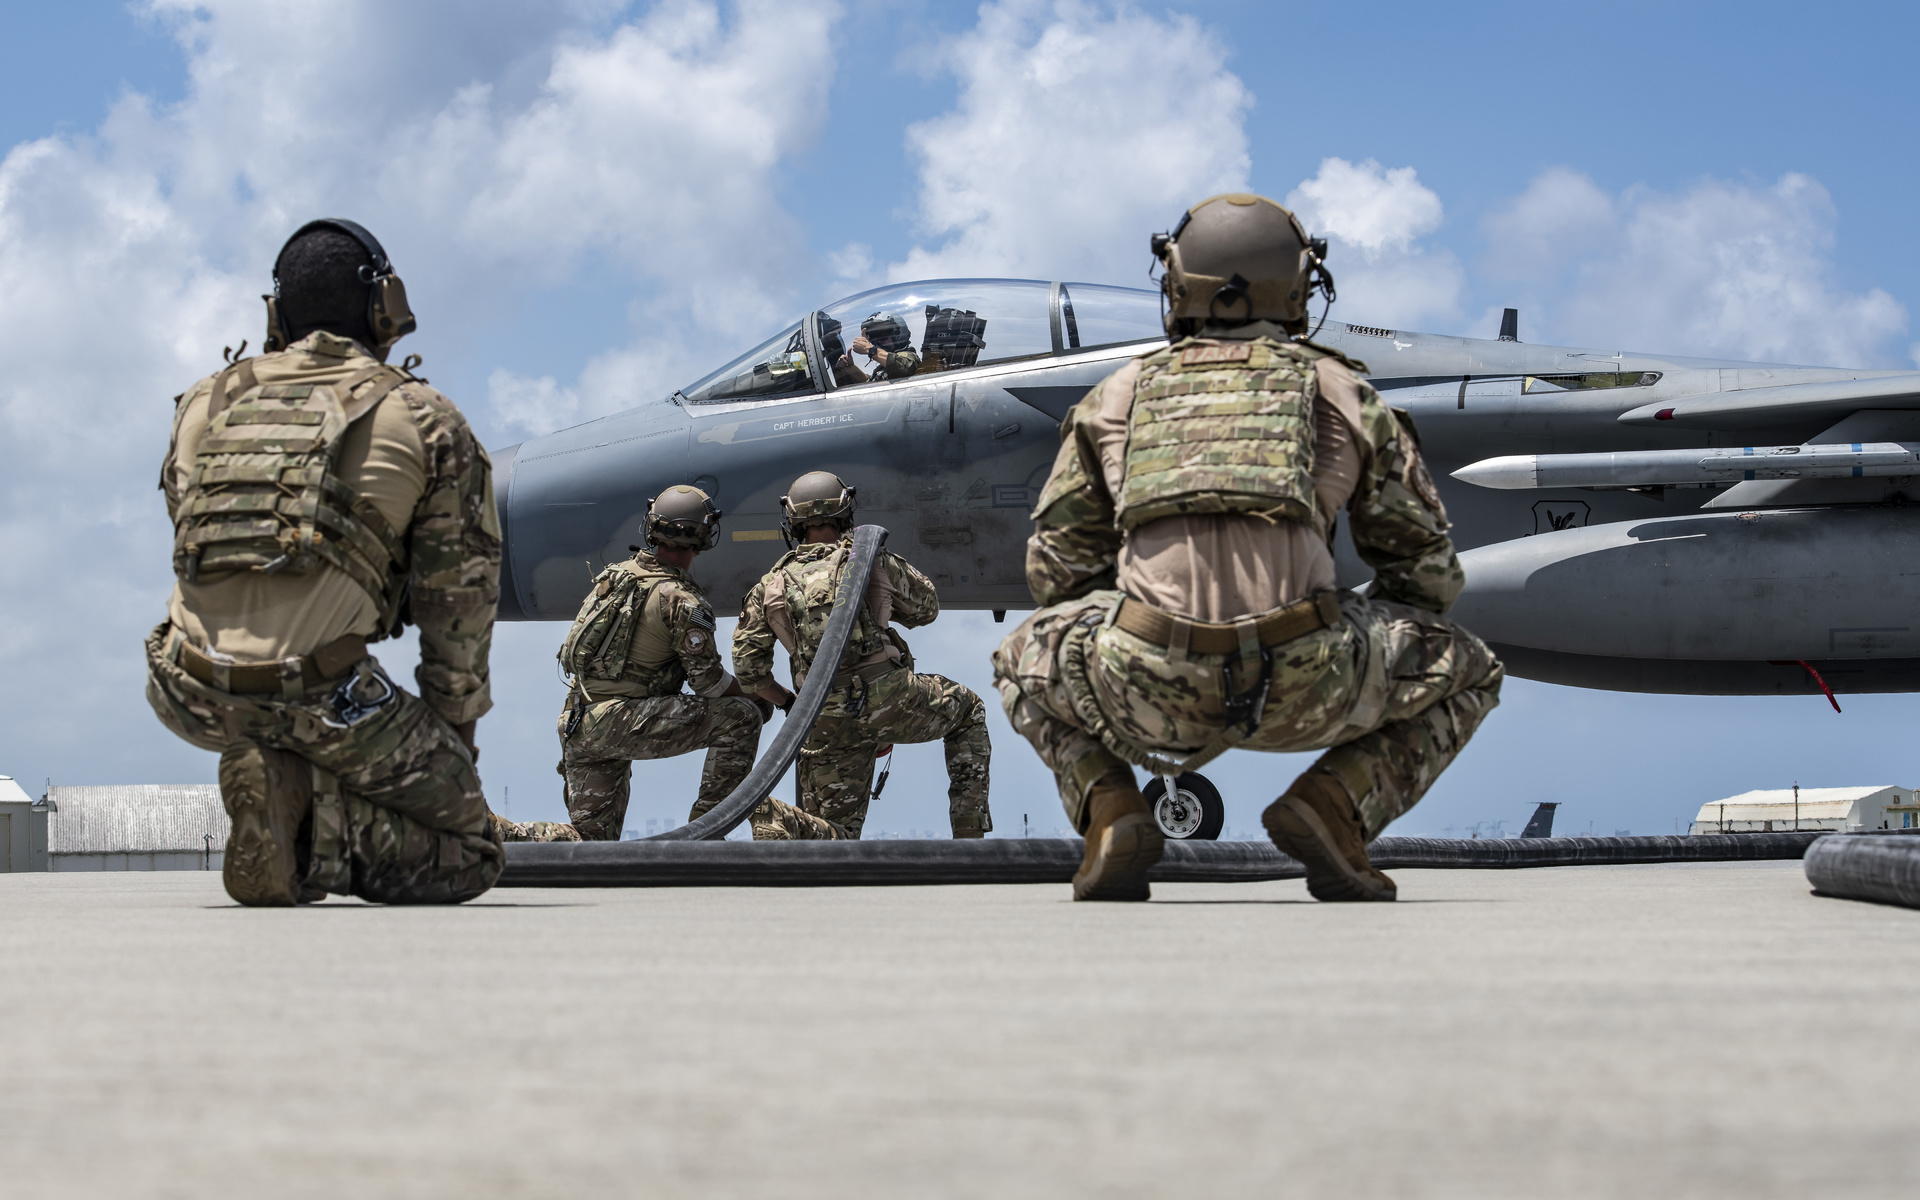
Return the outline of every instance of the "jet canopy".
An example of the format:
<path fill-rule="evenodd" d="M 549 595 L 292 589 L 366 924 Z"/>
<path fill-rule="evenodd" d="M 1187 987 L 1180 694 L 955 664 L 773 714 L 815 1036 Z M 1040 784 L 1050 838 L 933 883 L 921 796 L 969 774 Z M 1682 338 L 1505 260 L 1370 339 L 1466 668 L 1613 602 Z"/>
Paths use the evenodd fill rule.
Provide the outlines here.
<path fill-rule="evenodd" d="M 693 404 L 750 402 L 779 396 L 890 384 L 934 373 L 966 370 L 1021 360 L 1033 360 L 1164 338 L 1158 292 L 1095 284 L 1003 279 L 950 279 L 891 285 L 848 297 L 809 314 L 770 339 L 679 392 L 682 402 Z M 888 370 L 873 356 L 855 348 L 869 322 L 876 335 L 883 326 L 889 339 L 909 352 Z M 904 341 L 897 334 L 899 324 L 907 329 Z"/>

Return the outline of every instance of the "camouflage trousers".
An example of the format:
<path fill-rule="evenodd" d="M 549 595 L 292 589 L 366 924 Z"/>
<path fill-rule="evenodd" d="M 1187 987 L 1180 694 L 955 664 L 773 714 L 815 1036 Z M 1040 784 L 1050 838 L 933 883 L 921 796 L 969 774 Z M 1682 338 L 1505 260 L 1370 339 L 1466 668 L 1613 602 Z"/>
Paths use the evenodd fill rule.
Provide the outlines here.
<path fill-rule="evenodd" d="M 505 863 L 472 758 L 452 728 L 417 697 L 395 686 L 370 656 L 342 681 L 313 685 L 292 696 L 227 693 L 195 680 L 176 664 L 182 637 L 165 622 L 147 638 L 147 699 L 163 724 L 186 741 L 220 754 L 219 786 L 231 816 L 242 792 L 292 791 L 312 797 L 311 818 L 302 828 L 298 853 L 306 862 L 302 895 L 347 894 L 382 903 L 458 903 L 482 894 L 496 881 Z"/>
<path fill-rule="evenodd" d="M 870 680 L 854 679 L 831 690 L 820 717 L 798 757 L 800 808 L 830 823 L 849 838 L 859 838 L 869 807 L 877 752 L 884 746 L 943 740 L 949 785 L 949 821 L 954 832 L 992 829 L 988 797 L 991 750 L 982 700 L 968 688 L 938 675 L 917 674 L 904 667 Z"/>
<path fill-rule="evenodd" d="M 1142 766 L 1161 774 L 1195 767 L 1231 747 L 1283 752 L 1327 749 L 1314 766 L 1341 779 L 1358 804 L 1369 841 L 1418 801 L 1497 704 L 1504 670 L 1487 645 L 1462 627 L 1423 609 L 1342 595 L 1340 623 L 1271 648 L 1270 682 L 1264 707 L 1253 730 L 1227 722 L 1228 696 L 1255 688 L 1260 662 L 1240 663 L 1238 654 L 1175 654 L 1110 624 L 1121 593 L 1105 591 L 1033 613 L 994 653 L 995 676 L 1009 720 L 1054 771 L 1068 816 L 1084 831 L 1088 790 L 1095 779 L 1115 767 Z M 1234 681 L 1230 686 L 1222 674 L 1233 659 Z"/>
<path fill-rule="evenodd" d="M 584 705 L 571 735 L 567 731 L 576 714 L 573 702 L 562 710 L 558 723 L 563 755 L 558 769 L 566 781 L 566 804 L 576 829 L 584 840 L 618 840 L 630 799 L 632 761 L 674 757 L 703 748 L 707 750 L 700 786 L 688 819 L 697 819 L 729 795 L 751 772 L 764 719 L 754 702 L 744 697 L 705 698 L 681 693 L 667 696 L 611 699 Z"/>

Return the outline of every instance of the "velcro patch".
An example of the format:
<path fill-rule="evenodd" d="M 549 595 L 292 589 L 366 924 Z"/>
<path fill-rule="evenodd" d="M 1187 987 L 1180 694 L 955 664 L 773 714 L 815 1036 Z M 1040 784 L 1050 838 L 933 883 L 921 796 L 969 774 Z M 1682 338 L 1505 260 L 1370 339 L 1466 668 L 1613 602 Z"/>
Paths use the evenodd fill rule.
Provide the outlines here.
<path fill-rule="evenodd" d="M 1189 347 L 1180 354 L 1180 366 L 1190 366 L 1208 364 L 1249 362 L 1253 348 L 1250 342 L 1234 342 L 1220 345 L 1201 345 Z"/>

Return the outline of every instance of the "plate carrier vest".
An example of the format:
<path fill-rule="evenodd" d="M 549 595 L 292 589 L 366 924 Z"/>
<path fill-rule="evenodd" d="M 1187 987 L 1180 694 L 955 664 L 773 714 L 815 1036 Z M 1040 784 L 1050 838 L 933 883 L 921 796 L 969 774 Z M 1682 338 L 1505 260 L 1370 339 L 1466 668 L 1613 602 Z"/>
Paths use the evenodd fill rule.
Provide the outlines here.
<path fill-rule="evenodd" d="M 386 364 L 374 364 L 333 382 L 257 385 L 251 360 L 244 360 L 215 377 L 209 404 L 209 422 L 176 514 L 173 563 L 177 577 L 190 583 L 209 573 L 243 570 L 306 575 L 324 563 L 345 572 L 373 601 L 381 616 L 373 641 L 395 631 L 406 593 L 408 547 L 375 508 L 335 474 L 345 432 L 412 375 Z"/>
<path fill-rule="evenodd" d="M 626 674 L 632 641 L 640 628 L 651 593 L 663 582 L 674 577 L 664 572 L 648 570 L 632 560 L 621 560 L 600 571 L 557 655 L 562 668 L 585 693 L 590 680 L 619 681 Z"/>
<path fill-rule="evenodd" d="M 844 572 L 850 547 L 844 542 L 832 547 L 832 554 L 802 559 L 805 548 L 788 552 L 772 569 L 782 582 L 782 592 L 798 645 L 788 647 L 795 688 L 803 686 L 824 634 Z M 843 663 L 858 663 L 899 643 L 887 637 L 862 596 L 860 610 Z"/>
<path fill-rule="evenodd" d="M 1154 520 L 1175 515 L 1250 513 L 1273 519 L 1309 521 L 1315 516 L 1313 407 L 1317 392 L 1313 350 L 1268 338 L 1239 341 L 1187 338 L 1144 358 L 1129 417 L 1122 486 L 1116 500 L 1116 526 L 1124 532 Z"/>

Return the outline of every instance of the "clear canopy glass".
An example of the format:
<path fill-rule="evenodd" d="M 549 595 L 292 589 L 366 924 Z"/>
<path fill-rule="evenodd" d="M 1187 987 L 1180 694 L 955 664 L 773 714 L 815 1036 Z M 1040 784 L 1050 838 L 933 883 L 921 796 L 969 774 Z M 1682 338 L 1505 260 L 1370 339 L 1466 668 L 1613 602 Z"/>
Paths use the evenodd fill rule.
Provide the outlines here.
<path fill-rule="evenodd" d="M 816 390 L 808 364 L 801 327 L 794 326 L 680 391 L 688 403 L 712 403 L 763 399 L 783 394 Z"/>
<path fill-rule="evenodd" d="M 1051 353 L 1053 348 L 1049 311 L 1049 283 L 1035 281 L 990 279 L 922 281 L 876 289 L 838 302 L 820 311 L 820 343 L 841 387 L 905 377 L 886 372 L 872 356 L 850 352 L 865 327 L 872 330 L 890 317 L 907 328 L 911 348 L 918 361 L 913 374 L 920 375 Z"/>
<path fill-rule="evenodd" d="M 1064 350 L 1085 349 L 1165 338 L 1161 315 L 1160 293 L 1141 289 L 1082 283 L 1061 284 L 1062 346 Z"/>
<path fill-rule="evenodd" d="M 1094 284 L 1005 279 L 949 279 L 890 285 L 837 301 L 681 391 L 681 398 L 692 404 L 749 401 L 821 390 L 829 379 L 836 388 L 897 381 L 941 372 L 1163 338 L 1159 295 L 1154 291 Z"/>

